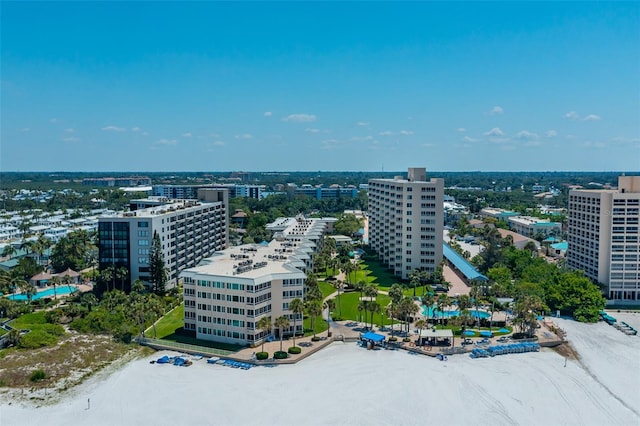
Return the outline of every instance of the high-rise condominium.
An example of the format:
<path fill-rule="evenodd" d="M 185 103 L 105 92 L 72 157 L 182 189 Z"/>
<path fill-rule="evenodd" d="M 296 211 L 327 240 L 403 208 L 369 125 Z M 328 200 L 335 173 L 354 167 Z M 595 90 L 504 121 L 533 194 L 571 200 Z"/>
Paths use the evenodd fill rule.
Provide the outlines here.
<path fill-rule="evenodd" d="M 371 248 L 377 252 L 379 259 L 399 276 L 405 280 L 414 269 L 433 272 L 442 260 L 443 218 L 443 203 L 444 181 L 440 178 L 426 179 L 426 168 L 409 168 L 406 179 L 400 176 L 393 179 L 369 179 L 369 239 Z"/>

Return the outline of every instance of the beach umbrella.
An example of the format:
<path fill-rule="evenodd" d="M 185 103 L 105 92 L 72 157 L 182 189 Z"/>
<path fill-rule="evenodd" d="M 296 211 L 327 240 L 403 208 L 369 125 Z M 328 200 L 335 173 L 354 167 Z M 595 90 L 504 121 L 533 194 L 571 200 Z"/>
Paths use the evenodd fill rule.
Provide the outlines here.
<path fill-rule="evenodd" d="M 500 333 L 510 333 L 510 330 L 505 328 L 501 328 L 497 331 Z"/>
<path fill-rule="evenodd" d="M 468 330 L 464 332 L 464 335 L 467 336 L 474 336 L 477 334 L 474 331 Z"/>

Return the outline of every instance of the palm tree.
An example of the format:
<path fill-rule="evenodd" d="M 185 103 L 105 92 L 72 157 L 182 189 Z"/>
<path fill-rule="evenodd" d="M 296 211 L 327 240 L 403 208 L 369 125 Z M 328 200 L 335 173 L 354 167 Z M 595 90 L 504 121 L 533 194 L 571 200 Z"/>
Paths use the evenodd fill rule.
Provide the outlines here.
<path fill-rule="evenodd" d="M 289 304 L 289 309 L 294 315 L 294 321 L 293 342 L 293 346 L 296 347 L 295 340 L 297 329 L 297 319 L 299 314 L 304 314 L 304 304 L 302 300 L 298 298 L 294 298 Z"/>
<path fill-rule="evenodd" d="M 422 330 L 426 329 L 428 326 L 427 321 L 424 320 L 424 319 L 420 319 L 415 322 L 415 326 L 418 330 L 419 332 L 419 337 L 418 341 L 421 347 L 422 344 L 421 335 Z"/>
<path fill-rule="evenodd" d="M 398 305 L 392 301 L 387 305 L 386 310 L 386 315 L 388 316 L 391 321 L 391 336 L 395 335 L 394 334 L 394 319 L 397 313 Z"/>
<path fill-rule="evenodd" d="M 391 301 L 397 305 L 400 303 L 404 296 L 402 287 L 398 283 L 394 283 L 391 287 L 388 292 L 388 294 L 391 299 Z"/>
<path fill-rule="evenodd" d="M 365 300 L 360 299 L 358 304 L 357 307 L 357 308 L 359 315 L 359 322 L 361 322 L 362 316 L 362 311 L 366 311 L 368 302 Z"/>
<path fill-rule="evenodd" d="M 285 316 L 281 316 L 275 319 L 275 327 L 277 327 L 279 331 L 280 341 L 280 352 L 282 352 L 283 330 L 284 329 L 289 327 L 290 323 L 289 319 Z M 294 345 L 295 347 L 295 342 Z"/>
<path fill-rule="evenodd" d="M 24 280 L 20 280 L 19 285 L 23 294 L 25 294 L 29 302 L 30 303 L 31 303 L 32 297 L 37 294 L 37 290 L 36 287 L 29 282 Z"/>
<path fill-rule="evenodd" d="M 459 319 L 461 326 L 461 335 L 463 339 L 466 337 L 465 334 L 467 327 L 467 325 L 469 325 L 473 323 L 473 318 L 470 313 L 468 309 L 467 309 L 460 311 Z"/>
<path fill-rule="evenodd" d="M 262 348 L 261 352 L 264 352 L 264 343 L 268 334 L 271 332 L 272 324 L 271 317 L 269 316 L 265 316 L 259 319 L 256 325 L 260 330 L 264 332 L 265 335 L 263 336 L 262 343 Z"/>
<path fill-rule="evenodd" d="M 365 281 L 361 280 L 354 285 L 354 288 L 355 290 L 360 292 L 360 299 L 362 299 L 363 295 L 363 291 L 367 284 Z M 361 321 L 361 317 L 359 317 L 359 322 Z"/>
<path fill-rule="evenodd" d="M 343 286 L 343 281 L 339 280 L 336 280 L 335 283 L 335 288 L 336 286 L 338 292 L 337 301 L 338 310 L 339 314 L 338 314 L 340 318 L 342 318 L 341 311 L 341 293 Z"/>
<path fill-rule="evenodd" d="M 378 303 L 377 304 L 376 299 L 378 292 L 377 287 L 372 284 L 367 284 L 363 290 L 364 294 L 369 300 L 370 303 L 367 305 L 367 309 L 371 314 L 371 328 L 373 328 L 373 313 L 376 308 L 372 305 L 377 305 L 380 310 Z"/>
<path fill-rule="evenodd" d="M 60 277 L 56 275 L 53 275 L 49 282 L 53 287 L 54 291 L 54 300 L 57 300 L 57 286 L 61 284 L 61 282 L 62 282 Z"/>
<path fill-rule="evenodd" d="M 404 297 L 400 303 L 400 310 L 405 320 L 406 324 L 406 328 L 407 334 L 409 331 L 410 319 L 417 313 L 418 313 L 420 309 L 414 302 L 412 298 L 408 297 Z"/>
<path fill-rule="evenodd" d="M 414 269 L 409 273 L 410 284 L 413 289 L 413 296 L 415 299 L 416 295 L 416 287 L 420 285 L 423 275 L 422 271 L 418 269 Z"/>
<path fill-rule="evenodd" d="M 368 303 L 368 309 L 370 313 L 371 311 L 371 330 L 373 330 L 374 316 L 375 313 L 379 313 L 382 310 L 380 305 L 374 300 L 372 300 L 372 301 Z"/>
<path fill-rule="evenodd" d="M 445 319 L 444 310 L 445 308 L 450 306 L 451 304 L 451 299 L 445 294 L 443 294 L 438 296 L 438 300 L 437 303 L 439 312 L 440 310 L 441 320 L 441 328 L 444 328 L 444 317 Z"/>
<path fill-rule="evenodd" d="M 335 300 L 333 299 L 327 299 L 324 303 L 323 307 L 327 310 L 327 318 L 328 332 L 327 337 L 331 336 L 330 335 L 330 315 L 331 311 L 335 309 Z"/>
<path fill-rule="evenodd" d="M 2 256 L 5 257 L 9 257 L 9 259 L 16 253 L 16 249 L 10 244 L 9 244 L 5 246 L 2 252 Z"/>
<path fill-rule="evenodd" d="M 120 280 L 121 288 L 122 291 L 125 291 L 124 287 L 126 278 L 128 277 L 128 269 L 125 267 L 118 267 L 115 271 L 116 279 Z"/>
<path fill-rule="evenodd" d="M 313 300 L 308 302 L 306 307 L 308 313 L 311 318 L 311 325 L 313 330 L 313 334 L 314 340 L 316 337 L 316 332 L 315 325 L 317 316 L 322 315 L 322 306 L 319 300 Z"/>
<path fill-rule="evenodd" d="M 426 313 L 428 318 L 429 309 L 432 309 L 432 313 L 435 319 L 436 312 L 433 310 L 433 306 L 435 302 L 435 297 L 433 293 L 432 292 L 428 292 L 422 296 L 421 302 L 423 306 L 427 307 L 427 311 Z"/>

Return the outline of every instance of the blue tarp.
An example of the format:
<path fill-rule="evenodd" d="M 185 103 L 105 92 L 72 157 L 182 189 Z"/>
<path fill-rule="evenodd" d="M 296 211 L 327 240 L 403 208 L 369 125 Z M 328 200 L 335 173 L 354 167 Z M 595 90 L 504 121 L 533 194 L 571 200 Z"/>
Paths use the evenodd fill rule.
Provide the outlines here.
<path fill-rule="evenodd" d="M 477 334 L 473 331 L 468 330 L 464 332 L 464 335 L 467 336 L 474 336 Z"/>
<path fill-rule="evenodd" d="M 480 331 L 480 336 L 485 337 L 493 337 L 493 333 L 489 331 Z"/>
<path fill-rule="evenodd" d="M 488 281 L 488 278 L 477 271 L 473 265 L 472 265 L 458 253 L 454 250 L 447 244 L 443 242 L 443 253 L 444 257 L 454 265 L 457 269 L 461 271 L 468 280 L 477 280 Z"/>
<path fill-rule="evenodd" d="M 371 332 L 367 332 L 360 337 L 363 339 L 370 340 L 376 342 L 380 342 L 384 340 L 386 336 Z"/>
<path fill-rule="evenodd" d="M 510 330 L 505 328 L 500 328 L 498 331 L 498 332 L 503 333 L 510 333 Z"/>

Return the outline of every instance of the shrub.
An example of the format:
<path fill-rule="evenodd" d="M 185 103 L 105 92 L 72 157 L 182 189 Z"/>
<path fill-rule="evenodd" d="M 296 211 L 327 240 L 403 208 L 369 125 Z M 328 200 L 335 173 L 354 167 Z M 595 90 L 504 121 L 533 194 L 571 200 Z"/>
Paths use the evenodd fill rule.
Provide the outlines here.
<path fill-rule="evenodd" d="M 300 354 L 301 352 L 301 348 L 296 346 L 288 348 L 288 353 L 291 354 Z"/>
<path fill-rule="evenodd" d="M 274 359 L 285 359 L 289 356 L 288 355 L 286 352 L 282 351 L 276 351 L 274 354 Z"/>
<path fill-rule="evenodd" d="M 269 353 L 267 352 L 259 352 L 257 353 L 256 354 L 256 359 L 259 360 L 264 360 L 268 359 L 269 355 Z"/>
<path fill-rule="evenodd" d="M 316 336 L 315 336 L 310 339 L 314 342 L 317 342 L 321 340 L 320 337 Z"/>
<path fill-rule="evenodd" d="M 404 337 L 406 338 L 403 338 L 403 342 L 409 342 L 412 340 L 408 337 Z"/>
<path fill-rule="evenodd" d="M 395 342 L 399 339 L 397 337 L 393 336 L 389 338 L 389 341 L 394 342 Z"/>
<path fill-rule="evenodd" d="M 37 369 L 32 372 L 30 377 L 30 381 L 34 382 L 38 382 L 43 380 L 47 378 L 47 376 L 45 372 L 41 369 Z"/>

